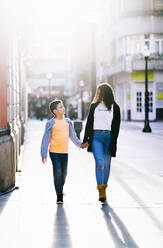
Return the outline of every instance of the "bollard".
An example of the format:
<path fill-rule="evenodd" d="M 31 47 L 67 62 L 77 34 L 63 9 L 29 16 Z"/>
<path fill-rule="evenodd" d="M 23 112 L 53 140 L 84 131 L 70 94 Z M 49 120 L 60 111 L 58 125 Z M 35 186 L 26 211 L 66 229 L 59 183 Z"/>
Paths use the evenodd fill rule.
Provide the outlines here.
<path fill-rule="evenodd" d="M 82 130 L 83 126 L 83 125 L 82 121 L 74 121 L 74 128 L 77 136 L 80 140 L 80 134 Z"/>

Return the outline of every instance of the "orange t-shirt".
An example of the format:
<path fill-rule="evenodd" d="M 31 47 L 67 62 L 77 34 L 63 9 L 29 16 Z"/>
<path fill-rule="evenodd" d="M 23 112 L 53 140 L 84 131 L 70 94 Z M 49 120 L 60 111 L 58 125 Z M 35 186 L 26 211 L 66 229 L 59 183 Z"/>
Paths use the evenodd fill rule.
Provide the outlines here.
<path fill-rule="evenodd" d="M 68 148 L 69 130 L 69 125 L 66 121 L 65 119 L 59 120 L 55 119 L 55 123 L 52 128 L 52 132 L 50 142 L 50 147 L 49 151 L 53 153 L 68 153 Z"/>

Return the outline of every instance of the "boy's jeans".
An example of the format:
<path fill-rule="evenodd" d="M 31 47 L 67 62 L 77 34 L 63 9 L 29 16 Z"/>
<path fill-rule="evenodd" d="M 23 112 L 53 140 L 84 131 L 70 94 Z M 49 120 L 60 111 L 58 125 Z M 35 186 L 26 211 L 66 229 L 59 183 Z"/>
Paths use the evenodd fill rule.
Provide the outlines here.
<path fill-rule="evenodd" d="M 110 172 L 111 157 L 108 150 L 109 150 L 110 138 L 110 131 L 108 130 L 94 130 L 93 138 L 92 143 L 92 149 L 95 160 L 96 166 L 96 175 L 97 185 L 106 184 L 107 184 Z"/>
<path fill-rule="evenodd" d="M 63 188 L 65 181 L 65 180 L 67 173 L 67 172 L 68 154 L 56 153 L 51 153 L 50 151 L 50 156 L 53 166 L 53 170 L 54 184 L 57 195 L 59 194 L 63 194 Z"/>

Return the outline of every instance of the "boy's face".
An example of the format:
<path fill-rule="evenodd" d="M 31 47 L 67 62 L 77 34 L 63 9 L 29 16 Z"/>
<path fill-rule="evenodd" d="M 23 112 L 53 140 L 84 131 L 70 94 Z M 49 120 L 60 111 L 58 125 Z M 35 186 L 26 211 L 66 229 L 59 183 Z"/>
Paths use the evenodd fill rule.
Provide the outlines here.
<path fill-rule="evenodd" d="M 56 108 L 56 109 L 53 110 L 54 114 L 57 116 L 63 116 L 65 113 L 65 108 L 63 104 L 64 103 L 59 103 Z"/>

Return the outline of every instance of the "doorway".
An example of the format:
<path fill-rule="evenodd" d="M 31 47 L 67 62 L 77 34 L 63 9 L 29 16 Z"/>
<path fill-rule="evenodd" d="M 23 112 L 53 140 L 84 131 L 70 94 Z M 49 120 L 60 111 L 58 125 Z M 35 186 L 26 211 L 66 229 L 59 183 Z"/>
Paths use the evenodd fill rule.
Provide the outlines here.
<path fill-rule="evenodd" d="M 131 93 L 131 119 L 134 120 L 144 120 L 145 116 L 145 87 L 144 82 L 135 82 L 132 84 Z M 156 114 L 155 97 L 154 88 L 154 84 L 155 83 L 151 82 L 149 84 L 148 82 L 149 100 L 149 120 L 155 120 L 156 118 Z"/>

